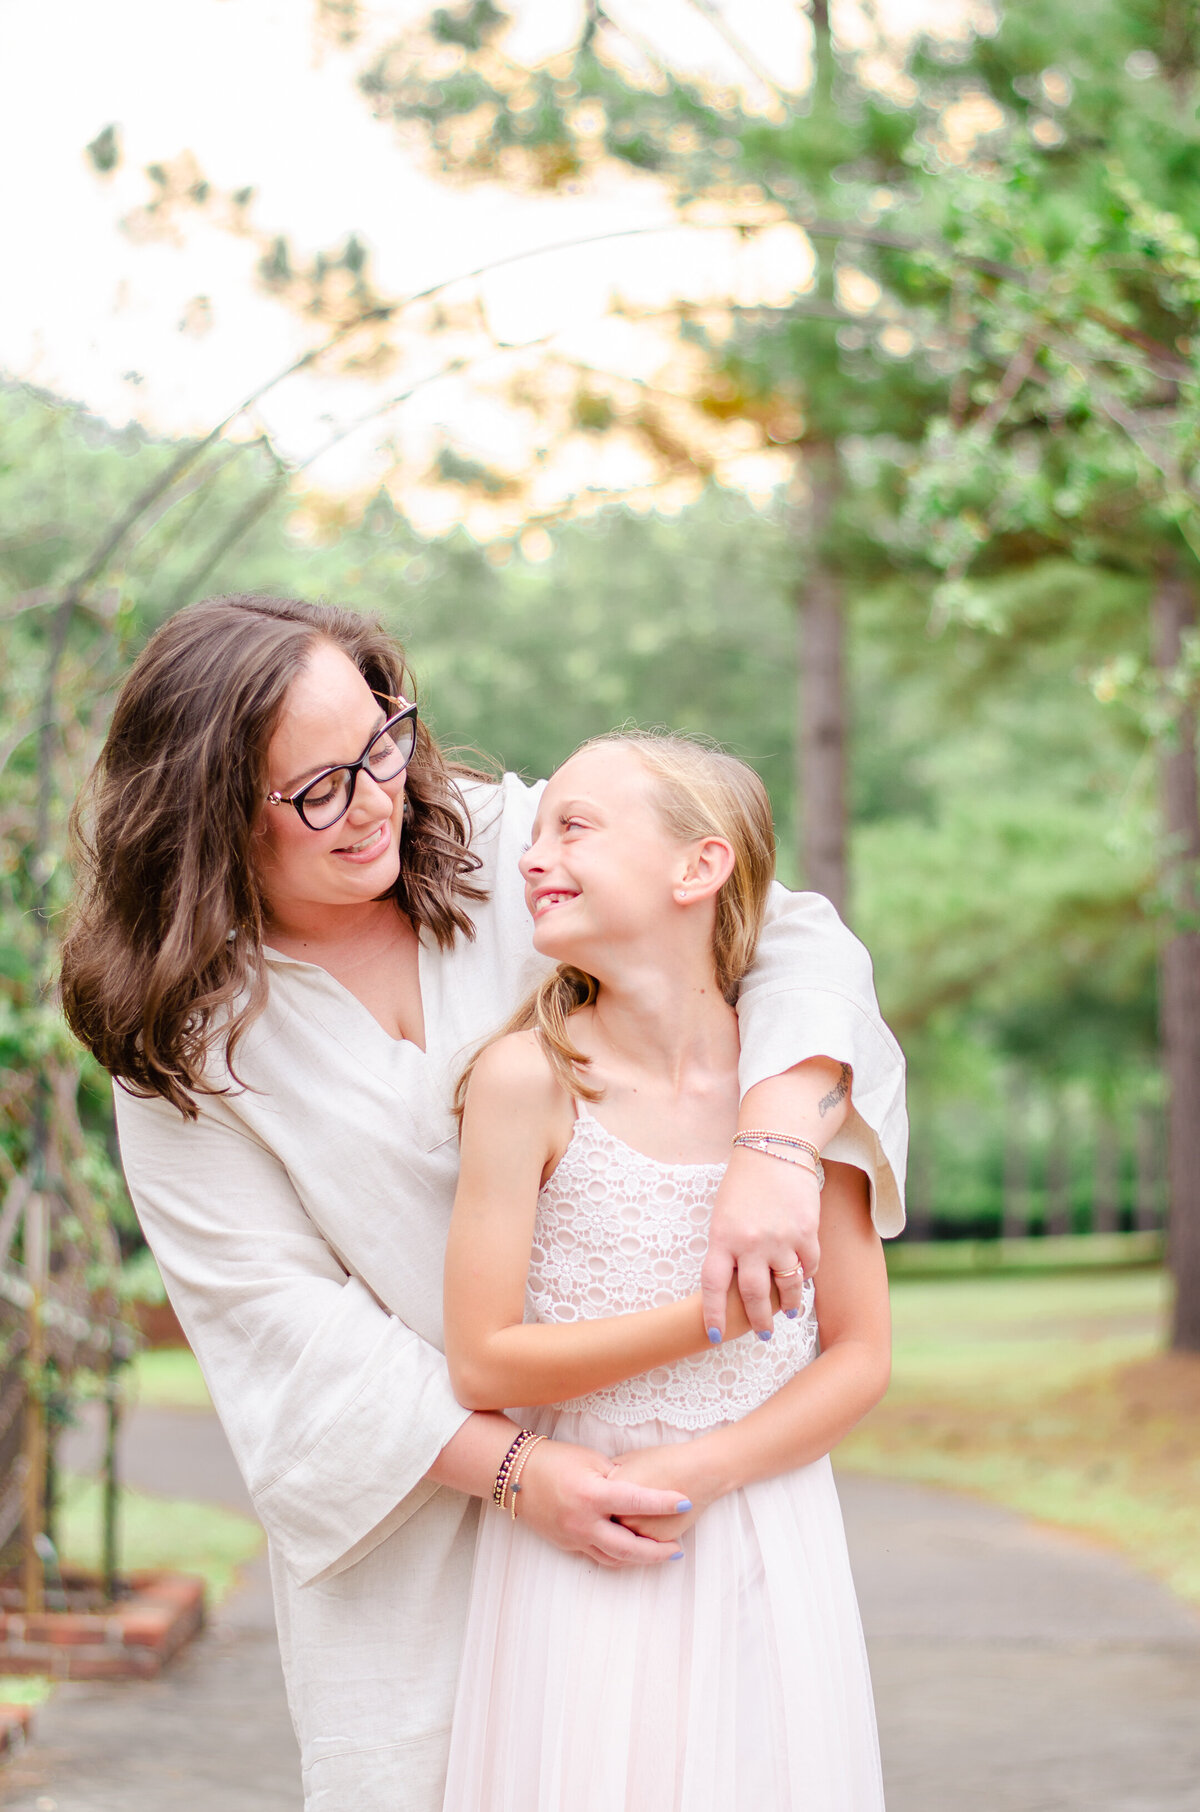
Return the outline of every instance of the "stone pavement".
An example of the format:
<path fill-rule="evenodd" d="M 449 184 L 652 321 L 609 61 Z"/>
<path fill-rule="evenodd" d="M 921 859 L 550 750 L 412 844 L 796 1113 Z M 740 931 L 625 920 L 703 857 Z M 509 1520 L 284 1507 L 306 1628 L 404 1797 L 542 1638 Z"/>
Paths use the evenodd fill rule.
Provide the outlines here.
<path fill-rule="evenodd" d="M 909 1486 L 845 1475 L 839 1480 L 875 1679 L 889 1812 L 1200 1812 L 1200 1618 L 1113 1556 L 989 1506 Z M 156 1684 L 63 1686 L 38 1714 L 34 1744 L 0 1774 L 0 1801 L 8 1812 L 300 1812 L 296 1757 L 273 1640 L 264 1566 L 257 1561 L 201 1639 Z M 137 1411 L 123 1443 L 125 1476 L 140 1487 L 248 1508 L 215 1419 L 200 1412 Z"/>

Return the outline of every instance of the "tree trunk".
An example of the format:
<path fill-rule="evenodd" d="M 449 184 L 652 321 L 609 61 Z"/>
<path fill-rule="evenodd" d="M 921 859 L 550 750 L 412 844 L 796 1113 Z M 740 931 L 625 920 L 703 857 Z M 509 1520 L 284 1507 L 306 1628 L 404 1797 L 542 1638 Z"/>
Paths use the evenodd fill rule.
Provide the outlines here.
<path fill-rule="evenodd" d="M 1118 1230 L 1120 1217 L 1120 1175 L 1121 1153 L 1120 1127 L 1115 1117 L 1115 1103 L 1106 1090 L 1100 1101 L 1095 1127 L 1093 1194 L 1091 1220 L 1091 1230 L 1096 1233 L 1110 1233 Z"/>
<path fill-rule="evenodd" d="M 45 1344 L 43 1316 L 50 1263 L 50 1203 L 42 1189 L 36 1189 L 26 1206 L 24 1228 L 24 1256 L 26 1276 L 33 1293 L 27 1313 L 27 1343 L 25 1352 L 26 1392 L 23 1450 L 22 1608 L 27 1615 L 37 1615 L 44 1604 L 44 1578 L 40 1543 L 44 1533 L 44 1493 L 47 1444 L 44 1390 Z"/>
<path fill-rule="evenodd" d="M 1072 1233 L 1071 1167 L 1073 1126 L 1068 1091 L 1061 1088 L 1053 1096 L 1054 1123 L 1046 1156 L 1045 1181 L 1045 1231 L 1048 1236 L 1064 1236 Z"/>
<path fill-rule="evenodd" d="M 1007 1090 L 1003 1185 L 1002 1233 L 1006 1239 L 1028 1237 L 1030 1217 L 1030 1176 L 1028 1130 L 1029 1108 L 1028 1092 L 1023 1078 L 1014 1075 Z"/>
<path fill-rule="evenodd" d="M 1168 845 L 1164 876 L 1174 924 L 1162 953 L 1160 1017 L 1168 1086 L 1167 1155 L 1169 1219 L 1169 1261 L 1177 1288 L 1171 1346 L 1200 1352 L 1200 884 L 1200 791 L 1197 774 L 1196 706 L 1189 699 L 1177 708 L 1174 738 L 1164 745 L 1161 763 L 1163 816 Z M 1179 663 L 1186 631 L 1195 627 L 1196 611 L 1192 587 L 1180 571 L 1171 568 L 1159 576 L 1154 603 L 1156 661 L 1163 675 Z"/>
<path fill-rule="evenodd" d="M 1138 1231 L 1158 1231 L 1162 1226 L 1160 1177 L 1161 1173 L 1161 1130 L 1157 1114 L 1150 1105 L 1145 1103 L 1139 1108 L 1136 1121 L 1135 1148 L 1136 1195 L 1135 1206 L 1135 1226 Z"/>
<path fill-rule="evenodd" d="M 846 718 L 844 641 L 845 621 L 841 580 L 827 565 L 823 549 L 828 522 L 836 500 L 839 477 L 836 448 L 818 445 L 804 450 L 796 484 L 806 484 L 806 494 L 792 512 L 805 573 L 797 594 L 799 654 L 797 765 L 797 821 L 804 886 L 826 896 L 844 917 L 847 903 Z"/>

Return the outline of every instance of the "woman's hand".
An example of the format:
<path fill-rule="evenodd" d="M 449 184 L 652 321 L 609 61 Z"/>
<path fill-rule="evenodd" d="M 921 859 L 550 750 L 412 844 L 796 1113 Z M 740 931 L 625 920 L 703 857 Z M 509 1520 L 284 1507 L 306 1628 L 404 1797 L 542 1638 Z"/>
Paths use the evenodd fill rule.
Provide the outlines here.
<path fill-rule="evenodd" d="M 520 1476 L 517 1518 L 540 1536 L 566 1552 L 577 1552 L 608 1568 L 662 1564 L 680 1551 L 671 1533 L 648 1535 L 626 1522 L 628 1518 L 666 1525 L 669 1520 L 687 1526 L 688 1516 L 677 1509 L 687 1496 L 674 1482 L 667 1462 L 659 1467 L 653 1482 L 617 1469 L 623 1464 L 584 1447 L 547 1438 L 531 1450 Z M 668 1459 L 677 1449 L 662 1450 Z"/>
<path fill-rule="evenodd" d="M 801 1308 L 803 1283 L 815 1268 L 819 1253 L 818 1235 L 821 1197 L 815 1174 L 802 1164 L 786 1163 L 746 1148 L 735 1148 L 715 1199 L 709 1234 L 709 1247 L 701 1277 L 706 1328 L 716 1327 L 724 1337 L 734 1337 L 750 1328 L 765 1333 L 772 1328 L 773 1304 L 787 1311 Z M 728 1311 L 739 1294 L 743 1313 L 735 1322 Z M 794 1277 L 779 1277 L 779 1273 L 793 1270 L 799 1262 L 801 1268 Z M 722 1312 L 709 1311 L 719 1300 Z"/>
<path fill-rule="evenodd" d="M 702 1436 L 692 1441 L 636 1450 L 621 1456 L 614 1463 L 610 1478 L 643 1488 L 661 1488 L 664 1479 L 681 1480 L 691 1507 L 687 1512 L 664 1515 L 637 1514 L 620 1518 L 624 1527 L 639 1535 L 663 1543 L 676 1543 L 684 1531 L 692 1526 L 701 1514 L 724 1490 L 710 1461 L 708 1438 Z"/>
<path fill-rule="evenodd" d="M 705 1326 L 725 1335 L 726 1297 L 735 1276 L 751 1326 L 765 1335 L 771 1328 L 769 1293 L 772 1275 L 778 1278 L 784 1311 L 799 1310 L 804 1279 L 815 1275 L 819 1261 L 820 1191 L 814 1174 L 804 1162 L 791 1163 L 745 1147 L 735 1147 L 714 1203 L 702 1280 Z M 851 1073 L 847 1065 L 819 1056 L 753 1086 L 744 1096 L 739 1121 L 741 1129 L 764 1128 L 799 1137 L 822 1150 L 843 1123 L 850 1108 Z"/>
<path fill-rule="evenodd" d="M 744 1304 L 736 1275 L 727 1293 L 724 1338 L 735 1339 L 754 1331 Z M 769 1288 L 770 1309 L 772 1317 L 785 1307 L 780 1287 L 772 1276 Z"/>

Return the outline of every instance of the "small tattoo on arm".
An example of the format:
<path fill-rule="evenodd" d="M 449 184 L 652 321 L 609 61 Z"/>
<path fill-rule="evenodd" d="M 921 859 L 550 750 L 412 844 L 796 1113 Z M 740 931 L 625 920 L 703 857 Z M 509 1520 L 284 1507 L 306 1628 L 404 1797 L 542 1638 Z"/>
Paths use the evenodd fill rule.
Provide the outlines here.
<path fill-rule="evenodd" d="M 837 1083 L 818 1103 L 819 1116 L 824 1117 L 828 1111 L 842 1102 L 849 1092 L 852 1078 L 852 1072 L 849 1066 L 844 1063 L 840 1065 L 840 1073 Z"/>

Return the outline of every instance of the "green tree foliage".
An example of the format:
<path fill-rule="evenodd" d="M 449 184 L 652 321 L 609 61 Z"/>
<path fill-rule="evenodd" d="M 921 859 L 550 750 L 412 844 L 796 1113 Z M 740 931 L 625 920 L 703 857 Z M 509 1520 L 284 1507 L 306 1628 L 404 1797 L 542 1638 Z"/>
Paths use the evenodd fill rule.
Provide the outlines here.
<path fill-rule="evenodd" d="M 103 734 L 115 686 L 143 629 L 193 594 L 230 525 L 241 517 L 247 487 L 257 493 L 256 448 L 223 448 L 161 488 L 180 461 L 181 449 L 149 442 L 136 430 L 117 435 L 75 412 L 12 390 L 0 392 L 0 608 L 5 653 L 0 675 L 0 820 L 3 911 L 0 921 L 0 1010 L 12 1064 L 6 1065 L 0 1133 L 0 1160 L 19 1170 L 28 1155 L 31 1050 L 66 1052 L 56 1038 L 57 1016 L 47 1002 L 57 932 L 69 894 L 66 821 L 72 799 Z M 96 560 L 123 522 L 130 526 L 109 560 Z M 267 461 L 266 483 L 276 468 Z"/>
<path fill-rule="evenodd" d="M 955 620 L 932 639 L 909 581 L 862 572 L 851 584 L 852 837 L 858 884 L 857 922 L 875 955 L 882 1002 L 911 1050 L 915 1115 L 931 1151 L 939 1214 L 998 1215 L 1006 1076 L 1016 1067 L 1047 1091 L 1070 1086 L 1093 1098 L 1119 1080 L 1153 1093 L 1155 935 L 1143 903 L 1154 884 L 1142 731 L 1134 711 L 1104 706 L 1080 680 L 1092 644 L 1141 609 L 1145 582 L 1121 574 L 1083 581 L 1076 564 L 1063 559 L 1022 580 L 1013 637 Z M 209 590 L 259 589 L 340 598 L 378 614 L 408 643 L 437 733 L 533 775 L 546 772 L 584 736 L 627 720 L 678 724 L 719 737 L 757 765 L 773 795 L 787 880 L 794 791 L 793 540 L 784 510 L 761 512 L 717 488 L 675 519 L 614 509 L 555 531 L 548 558 L 495 561 L 464 533 L 421 542 L 381 494 L 360 518 L 278 492 L 269 460 L 247 448 L 208 456 L 130 545 L 74 628 L 67 670 L 81 729 L 64 721 L 51 844 L 62 855 L 65 807 L 87 764 L 119 670 L 201 567 Z M 6 519 L 28 525 L 7 556 L 6 671 L 31 697 L 12 717 L 27 732 L 4 774 L 8 961 L 9 1083 L 28 1075 L 32 1019 L 44 1015 L 20 941 L 30 936 L 27 826 L 33 703 L 46 637 L 44 609 L 12 607 L 51 592 L 179 453 L 10 393 L 3 420 Z M 106 1162 L 101 1098 L 88 1078 L 82 1100 L 99 1162 Z M 28 1141 L 28 1112 L 15 1104 L 4 1137 L 18 1166 Z M 237 542 L 228 536 L 263 490 L 271 501 Z"/>
<path fill-rule="evenodd" d="M 707 353 L 707 374 L 688 403 L 703 419 L 751 423 L 765 445 L 835 450 L 840 486 L 818 540 L 784 510 L 762 516 L 715 492 L 679 523 L 612 512 L 556 532 L 551 559 L 495 566 L 465 535 L 420 545 L 381 496 L 358 522 L 314 497 L 294 516 L 269 453 L 213 449 L 163 497 L 161 523 L 131 548 L 120 583 L 138 632 L 200 590 L 252 586 L 341 595 L 380 611 L 409 636 L 441 732 L 542 771 L 580 735 L 628 716 L 705 728 L 761 762 L 788 847 L 792 846 L 795 599 L 815 561 L 837 570 L 851 655 L 851 825 L 857 880 L 854 920 L 878 954 L 882 994 L 913 1048 L 917 1112 L 952 1127 L 957 1103 L 1002 1127 L 1003 1078 L 1015 1068 L 1057 1087 L 1147 1074 L 1154 1046 L 1154 869 L 1144 718 L 1148 561 L 1122 554 L 1137 446 L 1121 442 L 1105 389 L 1070 378 L 1070 359 L 1084 354 L 1130 409 L 1151 414 L 1162 359 L 1187 362 L 1152 269 L 1163 263 L 1176 296 L 1190 257 L 1180 216 L 1165 225 L 1145 150 L 1181 130 L 1164 108 L 1159 75 L 1142 76 L 1148 20 L 1114 3 L 1086 26 L 1013 6 L 997 32 L 914 46 L 885 89 L 829 35 L 817 8 L 817 83 L 767 116 L 673 74 L 642 44 L 615 55 L 617 27 L 593 5 L 576 49 L 539 70 L 518 67 L 504 52 L 504 16 L 492 5 L 444 9 L 365 73 L 362 86 L 379 113 L 424 131 L 442 174 L 553 191 L 581 184 L 607 159 L 656 174 L 682 211 L 718 203 L 749 232 L 780 218 L 803 223 L 821 255 L 814 289 L 787 309 L 733 311 L 733 333 L 718 333 L 681 308 L 679 332 Z M 298 274 L 286 242 L 263 241 L 272 285 L 339 333 L 394 312 L 363 280 L 367 251 L 351 233 L 337 252 Z M 582 371 L 572 421 L 596 434 L 635 422 L 668 461 L 683 457 L 648 395 L 635 405 Z M 1154 223 L 1124 200 L 1095 144 L 1118 100 L 1136 116 L 1120 143 L 1128 180 L 1156 195 Z M 446 449 L 443 480 L 482 493 L 504 481 Z M 165 166 L 164 208 L 196 205 L 197 171 Z M 980 137 L 951 131 L 955 110 L 992 97 Z M 144 445 L 113 458 L 165 470 L 175 452 Z M 1074 230 L 1085 175 L 1102 237 Z M 1134 291 L 1159 311 L 1129 324 Z M 1071 60 L 1086 53 L 1098 72 L 1091 88 Z M 1081 107 L 1077 149 L 1065 122 Z"/>
<path fill-rule="evenodd" d="M 948 413 L 934 418 L 909 472 L 900 534 L 911 559 L 937 571 L 936 609 L 1013 637 L 1029 578 L 1048 562 L 1071 562 L 1082 580 L 1124 576 L 1137 607 L 1102 622 L 1077 606 L 1083 583 L 1066 589 L 1060 606 L 1087 637 L 1086 658 L 1097 695 L 1137 712 L 1161 765 L 1162 817 L 1144 833 L 1157 870 L 1162 952 L 1161 1020 L 1169 1096 L 1169 1150 L 1176 1345 L 1200 1350 L 1200 810 L 1196 764 L 1200 666 L 1196 603 L 1200 597 L 1200 253 L 1194 198 L 1200 163 L 1200 51 L 1193 8 L 1150 0 L 1109 0 L 1082 15 L 1010 6 L 993 37 L 976 44 L 975 72 L 992 102 L 985 139 L 966 163 L 948 163 L 936 142 L 920 146 L 934 240 L 924 250 L 929 287 L 953 320 L 955 369 Z"/>
<path fill-rule="evenodd" d="M 1169 240 L 1183 280 L 1190 252 L 1179 221 L 1121 221 L 1113 170 L 1095 152 L 1115 119 L 1114 154 L 1145 172 L 1145 147 L 1182 139 L 1147 47 L 1164 21 L 1121 3 L 1070 18 L 1022 3 L 955 40 L 917 41 L 881 87 L 866 55 L 838 46 L 823 0 L 813 0 L 813 84 L 766 117 L 674 73 L 644 39 L 593 5 L 576 48 L 537 70 L 513 62 L 497 17 L 450 62 L 413 32 L 363 83 L 376 110 L 425 132 L 440 173 L 468 181 L 497 174 L 536 190 L 576 189 L 607 161 L 654 173 L 688 219 L 700 201 L 746 229 L 784 218 L 803 225 L 819 256 L 813 289 L 783 309 L 735 311 L 733 332 L 714 333 L 681 308 L 679 332 L 709 358 L 693 404 L 715 420 L 753 423 L 765 444 L 790 446 L 821 507 L 797 512 L 790 584 L 781 537 L 781 584 L 804 608 L 824 579 L 852 650 L 854 919 L 878 954 L 892 1009 L 913 1043 L 917 1101 L 994 1102 L 991 1168 L 1008 1133 L 999 1104 L 1005 1067 L 1056 1081 L 1086 1072 L 1106 1101 L 1131 1062 L 1154 1093 L 1154 827 L 1142 754 L 1148 725 L 1123 706 L 1098 739 L 1101 700 L 1145 667 L 1148 563 L 1122 548 L 1138 451 L 1112 432 L 1116 418 L 1184 362 L 1148 273 Z M 1007 442 L 1022 387 L 1050 361 L 1057 407 L 1040 453 Z M 1065 113 L 1078 101 L 1078 166 L 1088 168 L 1095 221 L 1080 232 L 1079 199 L 1062 179 Z M 899 695 L 866 729 L 863 696 L 888 671 Z M 899 762 L 881 723 L 908 719 L 915 742 Z M 1159 313 L 1130 327 L 1130 292 L 1155 294 Z M 1088 488 L 1112 521 L 1077 520 Z M 878 814 L 864 821 L 864 778 L 876 775 Z M 597 433 L 631 417 L 613 406 L 595 412 Z M 915 746 L 931 722 L 939 727 L 935 746 Z M 1103 650 L 1122 649 L 1116 668 L 1104 668 Z M 1191 167 L 1177 157 L 1173 194 Z"/>

